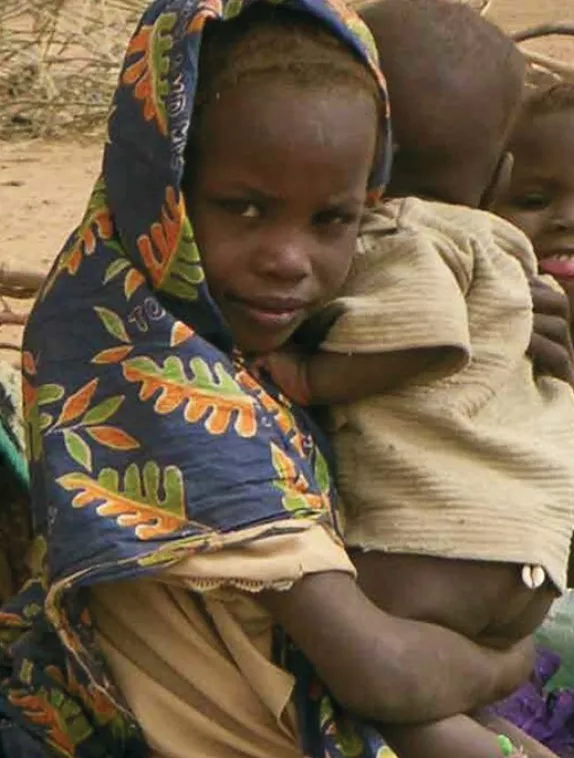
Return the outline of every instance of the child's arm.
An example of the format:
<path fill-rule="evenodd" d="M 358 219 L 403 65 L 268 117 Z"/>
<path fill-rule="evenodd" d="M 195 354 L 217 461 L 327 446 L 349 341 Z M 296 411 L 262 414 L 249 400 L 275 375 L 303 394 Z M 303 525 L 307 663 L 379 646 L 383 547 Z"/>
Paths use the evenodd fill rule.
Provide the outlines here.
<path fill-rule="evenodd" d="M 448 347 L 429 347 L 373 354 L 361 353 L 346 354 L 322 351 L 312 354 L 305 353 L 292 349 L 269 354 L 259 363 L 268 370 L 276 383 L 287 396 L 303 405 L 325 405 L 351 402 L 392 389 L 414 378 L 424 372 L 432 371 L 433 365 L 441 368 L 433 378 L 450 374 L 465 362 L 465 357 L 459 349 Z"/>

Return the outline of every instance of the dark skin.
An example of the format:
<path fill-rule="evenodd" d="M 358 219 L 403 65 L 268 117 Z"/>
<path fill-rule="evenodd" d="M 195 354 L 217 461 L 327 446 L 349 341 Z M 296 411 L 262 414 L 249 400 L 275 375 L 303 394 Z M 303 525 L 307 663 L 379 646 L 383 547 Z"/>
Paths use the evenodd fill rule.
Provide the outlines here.
<path fill-rule="evenodd" d="M 486 649 L 510 649 L 518 641 L 527 639 L 542 622 L 556 594 L 549 581 L 533 592 L 522 583 L 519 570 L 516 566 L 407 555 L 391 555 L 376 551 L 367 552 L 351 551 L 362 590 L 375 605 L 396 617 L 426 621 L 462 634 Z M 481 155 L 474 154 L 471 162 L 463 150 L 449 151 L 449 130 L 427 129 L 431 116 L 416 112 L 415 102 L 424 111 L 426 99 L 402 92 L 409 105 L 410 124 L 426 125 L 411 132 L 417 135 L 412 153 L 417 159 L 410 160 L 409 129 L 401 130 L 400 109 L 394 108 L 396 133 L 402 136 L 389 193 L 401 195 L 423 195 L 433 200 L 490 208 L 510 183 L 513 161 L 510 154 L 500 153 L 512 126 L 519 104 L 518 92 L 514 111 L 493 141 L 499 157 L 492 162 L 492 151 L 487 153 L 487 166 L 476 165 Z M 285 392 L 299 402 L 311 404 L 328 404 L 352 401 L 397 387 L 437 363 L 448 364 L 441 348 L 375 355 L 350 355 L 319 353 L 309 356 L 291 348 L 267 357 L 262 362 Z M 402 758 L 434 758 L 447 754 L 467 758 L 488 758 L 502 753 L 494 735 L 475 719 L 460 715 L 443 721 L 404 728 L 398 719 L 388 719 L 382 732 Z M 538 280 L 531 284 L 535 311 L 542 304 L 543 313 L 536 313 L 531 352 L 537 371 L 553 371 L 547 360 L 549 355 L 559 363 L 559 377 L 573 385 L 572 347 L 568 327 L 568 302 Z M 507 732 L 518 744 L 528 748 L 531 755 L 549 755 L 548 751 L 509 725 Z M 449 156 L 449 160 L 424 162 L 426 155 Z M 558 341 L 548 355 L 548 336 Z M 460 165 L 472 167 L 472 171 L 456 171 Z M 432 144 L 426 145 L 424 135 L 431 133 Z M 460 707 L 458 713 L 476 710 Z M 480 177 L 488 177 L 488 181 L 481 183 Z M 505 731 L 500 723 L 495 728 Z"/>
<path fill-rule="evenodd" d="M 349 269 L 365 199 L 366 184 L 375 151 L 375 100 L 361 93 L 356 99 L 358 112 L 365 121 L 356 125 L 347 105 L 331 95 L 263 84 L 260 89 L 241 87 L 222 93 L 220 99 L 205 111 L 197 152 L 200 158 L 190 193 L 191 215 L 211 292 L 230 325 L 237 344 L 247 353 L 262 353 L 284 344 L 308 315 L 340 289 Z M 337 121 L 338 129 L 326 125 L 327 114 Z M 289 118 L 283 117 L 289 107 Z"/>
<path fill-rule="evenodd" d="M 519 122 L 509 143 L 514 156 L 512 177 L 507 189 L 496 202 L 495 211 L 523 230 L 531 240 L 542 271 L 554 276 L 565 292 L 570 306 L 569 313 L 556 314 L 551 327 L 557 338 L 564 329 L 564 315 L 568 316 L 569 336 L 574 333 L 574 195 L 574 106 L 550 113 L 533 115 L 526 113 Z M 569 569 L 569 586 L 574 586 L 574 555 L 571 553 Z M 570 340 L 562 338 L 565 350 L 572 356 Z M 551 322 L 548 318 L 540 324 L 545 328 L 550 326 Z M 535 365 L 539 366 L 540 357 L 534 356 Z M 533 343 L 536 352 L 538 344 Z"/>
<path fill-rule="evenodd" d="M 514 156 L 514 166 L 509 186 L 496 203 L 495 211 L 523 230 L 532 241 L 542 271 L 554 275 L 567 294 L 572 314 L 574 306 L 574 107 L 553 113 L 534 115 L 525 114 L 519 123 L 510 142 L 510 147 Z"/>
<path fill-rule="evenodd" d="M 257 354 L 283 345 L 315 304 L 332 299 L 345 279 L 353 253 L 376 141 L 376 108 L 371 97 L 357 91 L 330 92 L 290 89 L 269 84 L 264 94 L 260 83 L 223 93 L 206 111 L 199 146 L 203 157 L 187 191 L 187 199 L 210 288 L 241 349 Z M 377 608 L 348 574 L 334 571 L 305 576 L 286 592 L 262 592 L 261 601 L 307 655 L 340 702 L 356 714 L 382 721 L 404 722 L 433 720 L 464 710 L 472 710 L 509 693 L 527 677 L 532 664 L 532 645 L 526 640 L 503 651 L 484 648 L 454 632 L 432 624 L 397 618 Z"/>

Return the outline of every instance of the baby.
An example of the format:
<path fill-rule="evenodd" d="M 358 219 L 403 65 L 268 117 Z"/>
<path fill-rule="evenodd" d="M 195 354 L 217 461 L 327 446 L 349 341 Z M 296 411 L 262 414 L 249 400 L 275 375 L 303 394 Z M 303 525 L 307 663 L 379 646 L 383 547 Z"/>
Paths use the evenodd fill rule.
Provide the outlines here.
<path fill-rule="evenodd" d="M 320 339 L 320 350 L 310 355 L 296 351 L 269 355 L 266 366 L 286 393 L 307 404 L 331 406 L 330 420 L 339 469 L 339 485 L 346 512 L 345 535 L 365 592 L 378 606 L 394 614 L 444 625 L 486 646 L 507 646 L 533 632 L 543 619 L 553 598 L 564 590 L 574 514 L 574 395 L 566 383 L 534 374 L 526 353 L 533 318 L 528 280 L 536 274 L 537 262 L 528 239 L 515 227 L 482 209 L 489 207 L 509 179 L 513 159 L 504 148 L 519 111 L 525 63 L 513 43 L 498 30 L 465 6 L 434 0 L 386 0 L 362 13 L 377 41 L 390 92 L 397 149 L 389 195 L 395 196 L 365 218 L 358 252 L 341 297 L 316 317 L 303 339 Z M 462 715 L 434 725 L 386 729 L 385 734 L 400 756 L 494 756 L 508 753 L 492 734 Z"/>

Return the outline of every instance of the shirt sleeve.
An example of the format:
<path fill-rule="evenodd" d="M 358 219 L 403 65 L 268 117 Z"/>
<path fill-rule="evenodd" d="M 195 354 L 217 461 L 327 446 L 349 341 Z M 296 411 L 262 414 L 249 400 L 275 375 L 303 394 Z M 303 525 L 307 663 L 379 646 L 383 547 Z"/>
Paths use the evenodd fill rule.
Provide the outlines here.
<path fill-rule="evenodd" d="M 439 210 L 426 203 L 408 200 L 390 204 L 382 211 L 367 218 L 359 242 L 357 255 L 342 295 L 337 301 L 341 313 L 329 331 L 321 346 L 325 351 L 338 352 L 377 353 L 418 348 L 453 348 L 461 353 L 461 363 L 469 362 L 470 342 L 466 295 L 471 283 L 474 257 L 473 239 L 464 235 L 452 221 L 441 220 Z"/>
<path fill-rule="evenodd" d="M 298 533 L 271 536 L 246 544 L 230 545 L 227 549 L 211 553 L 195 552 L 162 572 L 163 582 L 178 584 L 195 591 L 212 591 L 221 587 L 233 587 L 237 589 L 255 592 L 265 589 L 285 590 L 308 574 L 336 571 L 355 576 L 355 570 L 342 542 L 334 532 L 319 523 Z"/>

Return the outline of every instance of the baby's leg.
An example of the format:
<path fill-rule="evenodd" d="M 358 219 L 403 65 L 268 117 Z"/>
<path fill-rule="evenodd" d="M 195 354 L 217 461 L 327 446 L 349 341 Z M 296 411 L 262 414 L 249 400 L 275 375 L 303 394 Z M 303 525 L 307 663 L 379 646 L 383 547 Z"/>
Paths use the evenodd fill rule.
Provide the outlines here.
<path fill-rule="evenodd" d="M 521 579 L 520 567 L 501 564 L 454 560 L 420 556 L 350 551 L 358 571 L 359 582 L 367 595 L 378 607 L 394 615 L 425 621 L 447 627 L 483 644 L 505 647 L 532 633 L 543 619 L 554 597 L 553 588 L 546 586 L 534 592 L 526 588 Z M 484 726 L 475 719 L 461 715 L 437 723 L 414 726 L 384 726 L 383 734 L 401 758 L 440 758 L 447 756 L 462 758 L 494 758 L 505 755 L 496 734 L 492 731 L 492 720 Z M 509 736 L 518 749 L 527 749 L 529 758 L 548 758 L 552 753 L 516 728 L 499 719 L 495 726 L 495 732 Z"/>
<path fill-rule="evenodd" d="M 542 622 L 556 594 L 549 582 L 533 592 L 524 585 L 521 578 L 521 567 L 509 564 L 452 559 L 351 549 L 350 553 L 358 572 L 358 580 L 365 594 L 380 608 L 393 615 L 420 620 L 446 627 L 485 645 L 506 647 L 533 633 Z"/>
<path fill-rule="evenodd" d="M 488 714 L 479 714 L 472 717 L 480 724 L 488 729 L 492 732 L 506 735 L 516 747 L 530 758 L 555 758 L 555 754 L 536 740 L 525 733 L 520 728 L 500 717 Z"/>
<path fill-rule="evenodd" d="M 487 728 L 468 716 L 460 715 L 434 723 L 404 727 L 383 727 L 382 734 L 395 754 L 401 758 L 500 758 L 508 754 L 514 758 L 519 756 L 531 758 L 556 758 L 553 753 L 529 738 L 524 739 L 520 731 L 500 719 L 495 729 Z M 509 754 L 503 749 L 498 735 L 508 735 L 515 751 Z"/>

